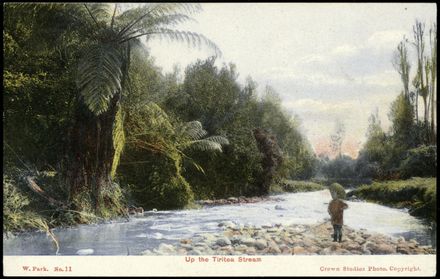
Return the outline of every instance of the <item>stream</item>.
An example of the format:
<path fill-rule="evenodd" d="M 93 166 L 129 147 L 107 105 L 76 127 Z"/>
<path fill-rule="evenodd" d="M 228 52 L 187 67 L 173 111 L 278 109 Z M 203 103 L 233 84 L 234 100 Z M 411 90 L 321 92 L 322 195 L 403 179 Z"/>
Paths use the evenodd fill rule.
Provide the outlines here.
<path fill-rule="evenodd" d="M 53 230 L 60 244 L 60 249 L 58 255 L 76 255 L 82 253 L 100 255 L 138 255 L 146 249 L 152 250 L 162 243 L 173 244 L 184 238 L 188 238 L 203 233 L 211 233 L 220 231 L 219 222 L 229 221 L 246 226 L 251 225 L 257 226 L 279 224 L 285 225 L 296 224 L 313 224 L 328 221 L 327 205 L 331 198 L 329 191 L 321 191 L 302 193 L 289 193 L 275 196 L 283 201 L 267 201 L 250 204 L 240 204 L 206 207 L 201 209 L 164 211 L 146 211 L 143 216 L 130 218 L 130 221 L 116 221 L 104 224 L 86 225 L 81 225 L 71 228 L 57 228 Z M 344 214 L 344 224 L 355 229 L 363 229 L 392 236 L 403 236 L 406 240 L 414 238 L 422 245 L 431 245 L 431 228 L 422 221 L 408 214 L 406 210 L 391 208 L 372 203 L 346 201 L 349 207 Z M 7 238 L 3 237 L 3 255 L 55 255 L 56 249 L 54 244 L 50 237 L 43 232 L 31 232 Z"/>

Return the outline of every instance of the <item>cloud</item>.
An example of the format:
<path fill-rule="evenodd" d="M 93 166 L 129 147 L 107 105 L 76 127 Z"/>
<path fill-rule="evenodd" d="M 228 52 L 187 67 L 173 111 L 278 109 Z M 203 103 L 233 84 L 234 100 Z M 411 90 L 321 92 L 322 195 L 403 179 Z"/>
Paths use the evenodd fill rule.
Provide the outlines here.
<path fill-rule="evenodd" d="M 355 46 L 347 44 L 343 44 L 333 49 L 331 53 L 335 56 L 349 56 L 357 54 L 359 50 L 359 48 Z"/>
<path fill-rule="evenodd" d="M 325 102 L 321 100 L 307 99 L 299 99 L 299 100 L 283 102 L 283 106 L 287 109 L 290 109 L 294 111 L 307 111 L 311 110 L 317 113 L 329 113 L 327 112 L 336 113 L 343 113 L 351 110 L 352 106 L 352 102 Z"/>
<path fill-rule="evenodd" d="M 400 41 L 401 41 L 403 37 L 407 32 L 404 30 L 382 30 L 384 31 L 379 31 L 374 33 L 367 39 L 366 43 L 366 47 L 369 48 L 381 49 L 384 48 L 389 49 L 391 45 L 394 49 Z"/>

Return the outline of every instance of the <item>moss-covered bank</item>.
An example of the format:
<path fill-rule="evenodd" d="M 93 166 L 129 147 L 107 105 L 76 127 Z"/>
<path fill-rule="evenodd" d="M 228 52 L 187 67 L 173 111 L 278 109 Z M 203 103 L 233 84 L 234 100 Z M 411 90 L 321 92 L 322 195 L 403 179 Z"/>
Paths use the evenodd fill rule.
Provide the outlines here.
<path fill-rule="evenodd" d="M 363 185 L 356 189 L 348 193 L 348 197 L 353 197 L 353 196 L 373 202 L 377 202 L 382 204 L 399 208 L 408 208 L 411 215 L 428 219 L 430 221 L 436 221 L 436 178 L 422 178 L 416 177 L 406 180 L 387 181 L 375 182 L 370 185 Z"/>
<path fill-rule="evenodd" d="M 274 184 L 271 186 L 270 193 L 275 194 L 283 193 L 287 192 L 291 193 L 304 192 L 318 191 L 322 190 L 327 189 L 326 187 L 321 184 L 309 181 L 299 181 L 289 180 L 285 180 L 277 184 Z"/>

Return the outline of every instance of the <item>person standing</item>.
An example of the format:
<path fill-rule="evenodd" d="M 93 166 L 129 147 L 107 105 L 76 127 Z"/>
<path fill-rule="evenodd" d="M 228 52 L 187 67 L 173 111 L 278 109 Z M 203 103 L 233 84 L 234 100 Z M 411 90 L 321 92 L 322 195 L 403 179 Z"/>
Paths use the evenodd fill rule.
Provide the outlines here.
<path fill-rule="evenodd" d="M 333 237 L 333 241 L 336 242 L 336 241 L 341 242 L 342 238 L 343 215 L 344 210 L 348 208 L 347 204 L 337 197 L 336 193 L 331 192 L 332 196 L 332 201 L 330 201 L 328 208 L 328 213 L 330 214 L 331 218 L 331 224 L 333 225 L 334 231 Z"/>

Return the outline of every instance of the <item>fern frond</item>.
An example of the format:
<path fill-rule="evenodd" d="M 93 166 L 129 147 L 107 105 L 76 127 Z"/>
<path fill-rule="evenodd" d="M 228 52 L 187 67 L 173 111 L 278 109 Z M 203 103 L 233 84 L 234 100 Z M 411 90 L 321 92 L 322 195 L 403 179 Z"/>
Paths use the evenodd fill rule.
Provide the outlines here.
<path fill-rule="evenodd" d="M 122 59 L 121 54 L 116 46 L 109 44 L 101 44 L 90 47 L 79 63 L 76 82 L 84 102 L 90 110 L 97 115 L 101 114 L 107 110 L 111 99 L 115 94 L 121 90 L 121 85 L 122 73 L 121 69 L 122 65 Z"/>
<path fill-rule="evenodd" d="M 215 142 L 221 145 L 229 145 L 229 140 L 226 138 L 222 136 L 211 136 L 206 138 L 203 140 L 208 140 L 214 142 Z"/>
<path fill-rule="evenodd" d="M 90 11 L 91 15 L 98 21 L 96 22 L 110 23 L 112 16 L 114 8 L 111 4 L 107 3 L 87 3 L 89 4 L 84 4 L 86 8 Z"/>
<path fill-rule="evenodd" d="M 189 149 L 204 151 L 218 151 L 222 152 L 222 147 L 219 143 L 204 139 L 201 140 L 191 141 L 187 147 Z"/>
<path fill-rule="evenodd" d="M 136 35 L 125 40 L 128 40 L 142 36 L 146 36 L 147 39 L 157 37 L 162 40 L 162 39 L 166 39 L 170 42 L 178 41 L 179 42 L 186 42 L 190 46 L 196 46 L 200 48 L 203 44 L 214 50 L 217 56 L 221 56 L 222 54 L 221 50 L 217 46 L 214 42 L 205 37 L 203 34 L 187 31 L 176 30 L 167 28 L 155 28 L 147 32 Z"/>
<path fill-rule="evenodd" d="M 181 129 L 181 134 L 185 135 L 186 136 L 193 140 L 197 140 L 200 139 L 206 135 L 207 135 L 207 133 L 203 128 L 201 122 L 197 121 L 195 121 L 185 122 Z"/>

